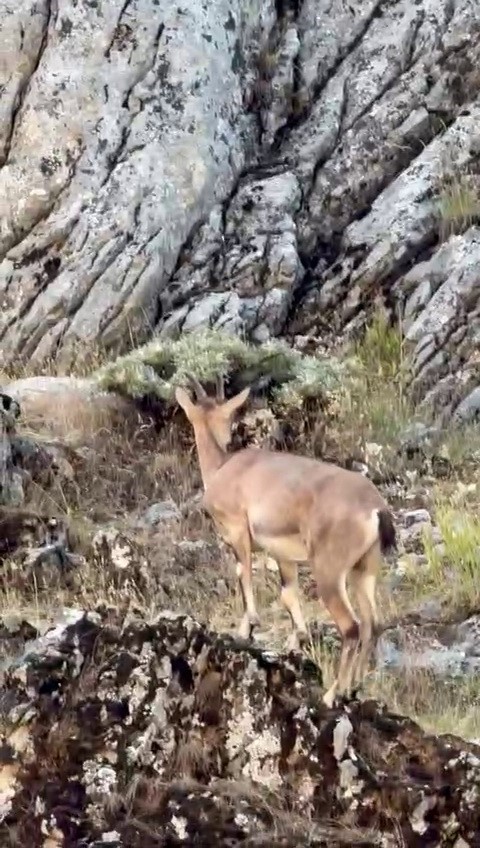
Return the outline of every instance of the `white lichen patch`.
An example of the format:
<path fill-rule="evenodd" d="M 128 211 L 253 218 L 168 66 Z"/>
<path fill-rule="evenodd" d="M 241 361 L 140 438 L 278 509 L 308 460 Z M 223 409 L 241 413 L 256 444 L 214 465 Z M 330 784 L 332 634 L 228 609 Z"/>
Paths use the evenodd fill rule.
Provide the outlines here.
<path fill-rule="evenodd" d="M 339 764 L 339 786 L 337 792 L 338 796 L 344 798 L 354 798 L 362 793 L 364 786 L 364 782 L 358 779 L 359 771 L 354 761 L 355 755 L 352 750 L 349 758 L 343 759 Z"/>
<path fill-rule="evenodd" d="M 188 822 L 184 817 L 180 816 L 173 815 L 171 821 L 172 826 L 175 831 L 177 838 L 183 841 L 187 838 L 188 834 L 187 827 Z"/>
<path fill-rule="evenodd" d="M 129 705 L 129 723 L 131 723 L 132 717 L 134 715 L 145 700 L 149 689 L 151 679 L 150 664 L 154 654 L 151 643 L 145 643 L 142 647 L 140 658 L 142 664 L 133 669 L 131 673 L 128 681 L 120 690 L 120 697 L 128 699 Z"/>
<path fill-rule="evenodd" d="M 280 752 L 280 741 L 277 733 L 267 727 L 261 734 L 256 736 L 245 748 L 248 758 L 248 760 L 242 770 L 243 775 L 250 778 L 254 781 L 265 786 L 271 790 L 279 789 L 282 783 L 277 766 L 277 762 Z"/>
<path fill-rule="evenodd" d="M 244 830 L 245 834 L 250 832 L 251 823 L 247 815 L 240 812 L 235 815 L 234 820 L 236 825 Z"/>
<path fill-rule="evenodd" d="M 358 779 L 359 771 L 356 764 L 357 758 L 353 746 L 349 744 L 350 735 L 354 729 L 349 718 L 345 713 L 338 718 L 333 731 L 333 752 L 338 764 L 339 776 L 339 784 L 337 788 L 337 797 L 345 799 L 349 798 L 353 799 L 362 793 L 364 786 L 364 782 Z"/>
<path fill-rule="evenodd" d="M 126 540 L 122 538 L 120 532 L 115 528 L 108 528 L 97 531 L 92 541 L 93 550 L 97 556 L 103 559 L 106 550 L 108 554 L 111 563 L 114 567 L 120 570 L 125 570 L 130 568 L 135 559 L 135 555 L 131 545 Z"/>
<path fill-rule="evenodd" d="M 447 768 L 455 768 L 457 765 L 462 764 L 468 765 L 472 767 L 472 769 L 477 770 L 472 772 L 473 777 L 478 780 L 480 776 L 478 771 L 480 767 L 480 758 L 474 754 L 467 751 L 461 751 L 457 757 L 452 759 L 447 762 Z"/>
<path fill-rule="evenodd" d="M 42 848 L 61 848 L 64 844 L 64 836 L 63 832 L 59 828 L 55 817 L 52 813 L 47 819 L 42 819 L 40 826 L 41 835 L 45 836 L 43 843 Z"/>
<path fill-rule="evenodd" d="M 30 731 L 27 725 L 23 724 L 15 728 L 8 736 L 8 743 L 10 744 L 17 754 L 21 754 L 26 759 L 34 756 L 34 745 Z"/>
<path fill-rule="evenodd" d="M 72 653 L 73 653 L 74 666 L 72 670 L 72 676 L 77 677 L 80 673 L 83 667 L 84 658 L 80 650 L 80 642 L 79 638 L 76 633 L 73 640 L 74 648 Z"/>
<path fill-rule="evenodd" d="M 38 641 L 39 646 L 43 647 L 57 645 L 61 642 L 67 628 L 76 624 L 83 618 L 84 614 L 83 609 L 66 607 L 62 609 L 55 626 L 47 631 Z"/>
<path fill-rule="evenodd" d="M 424 797 L 414 810 L 410 816 L 410 823 L 413 831 L 422 836 L 427 832 L 429 825 L 425 820 L 425 815 L 436 806 L 437 802 L 436 796 L 431 796 L 427 797 Z"/>
<path fill-rule="evenodd" d="M 36 816 L 42 816 L 45 812 L 45 808 L 46 810 L 45 804 L 43 800 L 40 796 L 37 796 L 35 800 L 34 809 L 34 811 Z"/>
<path fill-rule="evenodd" d="M 243 697 L 243 707 L 240 712 L 233 715 L 227 722 L 227 731 L 225 744 L 230 761 L 234 759 L 254 735 L 254 722 L 248 701 L 245 695 Z"/>
<path fill-rule="evenodd" d="M 311 776 L 307 773 L 302 775 L 300 780 L 296 785 L 296 790 L 298 798 L 302 807 L 310 807 L 310 804 L 313 799 L 315 791 L 315 783 Z"/>
<path fill-rule="evenodd" d="M 242 694 L 240 703 L 234 701 L 234 712 L 227 722 L 227 730 L 225 742 L 230 762 L 241 756 L 242 774 L 272 789 L 278 788 L 281 784 L 277 763 L 280 752 L 280 743 L 278 732 L 268 727 L 259 730 L 257 726 L 258 722 L 258 715 L 254 715 L 256 708 L 248 694 L 249 681 L 253 679 L 257 671 L 257 665 L 253 660 L 245 670 L 243 677 L 245 689 Z M 227 701 L 231 697 L 231 693 L 227 691 L 224 696 Z"/>
<path fill-rule="evenodd" d="M 169 726 L 165 703 L 167 695 L 165 688 L 159 688 L 149 708 L 152 718 L 143 732 L 136 737 L 134 742 L 128 746 L 126 753 L 129 764 L 134 765 L 149 765 L 154 767 L 158 774 L 162 776 L 164 771 L 163 764 L 168 762 L 175 749 L 175 733 L 173 727 Z M 158 739 L 160 734 L 162 741 L 161 748 L 162 758 L 160 762 L 152 752 L 152 742 Z M 170 670 L 170 661 L 168 665 Z"/>
<path fill-rule="evenodd" d="M 463 793 L 463 799 L 466 804 L 471 807 L 477 805 L 479 797 L 479 789 L 478 785 L 472 785 Z"/>
<path fill-rule="evenodd" d="M 134 742 L 126 749 L 127 760 L 130 765 L 135 765 L 152 766 L 159 775 L 163 777 L 164 769 L 164 764 L 168 763 L 170 757 L 173 753 L 175 748 L 175 738 L 173 728 L 169 728 L 162 735 L 161 756 L 161 760 L 158 760 L 158 754 L 155 755 L 152 751 L 152 742 L 159 738 L 158 728 L 154 722 L 151 722 L 142 734 L 138 735 Z"/>
<path fill-rule="evenodd" d="M 12 801 L 16 793 L 18 784 L 17 779 L 18 766 L 16 763 L 6 764 L 0 767 L 0 824 L 10 812 L 12 805 Z"/>
<path fill-rule="evenodd" d="M 172 675 L 172 671 L 171 662 L 168 656 L 162 657 L 157 665 L 156 670 L 157 677 L 158 679 L 166 682 L 170 680 Z M 153 704 L 152 706 L 152 712 L 153 710 Z"/>
<path fill-rule="evenodd" d="M 84 783 L 87 794 L 93 799 L 99 800 L 115 791 L 117 787 L 117 775 L 115 770 L 111 765 L 93 760 L 86 760 L 83 765 L 84 779 Z"/>

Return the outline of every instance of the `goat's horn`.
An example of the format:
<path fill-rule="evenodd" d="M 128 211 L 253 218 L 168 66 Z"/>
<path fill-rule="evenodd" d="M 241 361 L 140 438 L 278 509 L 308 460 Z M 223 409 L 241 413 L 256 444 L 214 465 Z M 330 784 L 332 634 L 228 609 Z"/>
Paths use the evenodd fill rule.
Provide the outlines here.
<path fill-rule="evenodd" d="M 216 382 L 216 393 L 218 401 L 225 401 L 225 394 L 224 379 L 222 375 L 217 375 Z"/>
<path fill-rule="evenodd" d="M 186 374 L 186 377 L 192 388 L 196 394 L 198 400 L 205 399 L 208 397 L 205 390 L 198 380 L 194 376 L 190 374 Z"/>

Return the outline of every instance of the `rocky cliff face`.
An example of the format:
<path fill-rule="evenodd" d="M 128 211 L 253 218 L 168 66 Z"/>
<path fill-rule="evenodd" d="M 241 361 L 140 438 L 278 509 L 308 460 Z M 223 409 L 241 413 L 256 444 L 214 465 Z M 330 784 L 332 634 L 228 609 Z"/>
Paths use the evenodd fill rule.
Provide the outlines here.
<path fill-rule="evenodd" d="M 124 348 L 157 332 L 170 333 L 206 325 L 222 326 L 260 340 L 285 332 L 293 336 L 314 333 L 327 341 L 362 324 L 376 298 L 401 316 L 412 350 L 416 394 L 468 417 L 478 407 L 478 301 L 479 211 L 478 160 L 480 25 L 473 0 L 354 0 L 347 2 L 231 0 L 175 5 L 159 0 L 115 0 L 82 4 L 44 0 L 5 1 L 2 19 L 2 124 L 0 142 L 0 350 L 3 358 L 70 356 L 78 342 Z"/>

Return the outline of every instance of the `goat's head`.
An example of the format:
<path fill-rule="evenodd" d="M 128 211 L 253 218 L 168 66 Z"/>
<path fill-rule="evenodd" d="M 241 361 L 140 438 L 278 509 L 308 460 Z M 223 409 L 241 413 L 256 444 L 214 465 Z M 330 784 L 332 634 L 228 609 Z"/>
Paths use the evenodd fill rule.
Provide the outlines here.
<path fill-rule="evenodd" d="M 176 389 L 175 396 L 177 401 L 184 411 L 195 430 L 204 426 L 211 432 L 220 448 L 225 451 L 231 439 L 232 424 L 236 412 L 246 401 L 250 393 L 250 387 L 246 388 L 230 399 L 225 399 L 223 379 L 217 377 L 217 391 L 215 397 L 210 397 L 197 379 L 189 374 L 187 378 L 196 398 L 195 404 L 186 390 L 180 387 Z"/>

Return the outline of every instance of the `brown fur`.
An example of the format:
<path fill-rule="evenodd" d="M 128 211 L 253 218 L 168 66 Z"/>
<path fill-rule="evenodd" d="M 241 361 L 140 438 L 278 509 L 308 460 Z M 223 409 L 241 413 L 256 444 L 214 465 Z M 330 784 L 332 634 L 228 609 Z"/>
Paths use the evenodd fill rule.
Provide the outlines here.
<path fill-rule="evenodd" d="M 317 583 L 319 594 L 342 635 L 342 649 L 338 677 L 325 697 L 325 702 L 331 705 L 338 689 L 348 693 L 356 678 L 361 681 L 367 664 L 373 637 L 378 625 L 374 594 L 376 577 L 381 564 L 382 553 L 395 545 L 395 529 L 388 505 L 372 482 L 358 473 L 300 455 L 257 448 L 247 448 L 232 454 L 226 453 L 234 413 L 248 398 L 248 389 L 228 401 L 210 398 L 194 379 L 190 378 L 199 401 L 195 405 L 183 389 L 177 389 L 176 398 L 193 425 L 205 492 L 203 502 L 223 539 L 233 549 L 239 562 L 238 573 L 244 606 L 244 614 L 239 630 L 241 636 L 250 637 L 259 620 L 253 593 L 251 559 L 253 551 L 264 550 L 278 562 L 281 579 L 281 598 L 291 617 L 293 628 L 292 646 L 296 647 L 300 638 L 306 638 L 306 626 L 298 599 L 296 565 L 300 562 L 309 562 Z M 346 591 L 346 578 L 351 575 L 355 580 L 361 620 L 356 619 Z"/>

